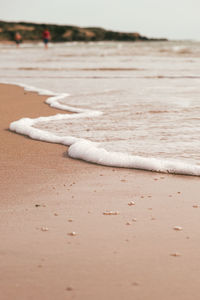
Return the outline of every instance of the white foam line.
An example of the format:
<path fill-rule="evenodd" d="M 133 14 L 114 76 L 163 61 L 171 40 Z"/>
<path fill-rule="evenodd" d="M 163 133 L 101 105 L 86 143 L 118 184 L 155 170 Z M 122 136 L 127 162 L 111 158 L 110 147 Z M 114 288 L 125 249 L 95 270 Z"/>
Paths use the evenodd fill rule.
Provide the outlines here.
<path fill-rule="evenodd" d="M 47 117 L 40 117 L 32 119 L 30 118 L 23 118 L 10 124 L 10 130 L 14 131 L 21 134 L 29 136 L 30 138 L 48 142 L 57 143 L 69 146 L 68 152 L 69 156 L 76 159 L 80 159 L 97 164 L 109 166 L 139 169 L 158 172 L 188 175 L 193 175 L 200 176 L 200 166 L 197 165 L 187 164 L 177 161 L 166 160 L 129 155 L 124 153 L 110 152 L 100 147 L 100 143 L 95 143 L 88 140 L 70 136 L 63 136 L 61 137 L 49 132 L 33 127 L 38 121 L 46 121 L 66 119 L 70 119 L 92 117 L 96 117 L 102 115 L 102 112 L 71 107 L 61 103 L 59 101 L 69 96 L 70 95 L 65 93 L 60 94 L 50 91 L 26 85 L 21 83 L 1 81 L 0 83 L 16 85 L 22 87 L 27 91 L 37 92 L 38 94 L 50 96 L 46 101 L 50 106 L 56 108 L 73 112 L 76 114 L 59 114 Z"/>

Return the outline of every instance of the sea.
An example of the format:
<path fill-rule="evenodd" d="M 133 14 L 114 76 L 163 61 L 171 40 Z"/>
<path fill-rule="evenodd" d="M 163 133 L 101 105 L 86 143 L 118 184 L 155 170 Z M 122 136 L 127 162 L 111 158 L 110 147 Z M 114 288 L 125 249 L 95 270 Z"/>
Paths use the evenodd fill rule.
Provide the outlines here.
<path fill-rule="evenodd" d="M 19 85 L 30 91 L 36 91 L 40 94 L 47 95 L 47 105 L 75 113 L 71 114 L 59 114 L 48 117 L 41 116 L 39 110 L 37 119 L 31 119 L 26 116 L 20 120 L 14 120 L 10 125 L 10 129 L 21 134 L 25 134 L 34 139 L 63 144 L 67 146 L 69 156 L 75 159 L 80 159 L 102 165 L 129 168 L 168 173 L 191 175 L 200 175 L 200 42 L 195 41 L 113 42 L 74 42 L 51 44 L 46 51 L 42 43 L 23 44 L 18 48 L 14 45 L 0 45 L 0 82 Z"/>

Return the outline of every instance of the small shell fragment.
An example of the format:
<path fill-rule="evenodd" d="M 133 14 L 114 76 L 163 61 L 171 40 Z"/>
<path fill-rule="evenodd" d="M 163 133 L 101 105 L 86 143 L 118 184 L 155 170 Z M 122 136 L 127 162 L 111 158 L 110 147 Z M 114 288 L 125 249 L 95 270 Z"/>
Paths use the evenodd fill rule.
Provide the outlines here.
<path fill-rule="evenodd" d="M 199 208 L 199 205 L 195 204 L 194 206 L 193 204 L 193 208 Z"/>
<path fill-rule="evenodd" d="M 126 225 L 131 225 L 131 222 L 127 222 Z"/>
<path fill-rule="evenodd" d="M 119 215 L 119 212 L 117 211 L 107 211 L 103 212 L 103 215 Z"/>
<path fill-rule="evenodd" d="M 174 226 L 173 229 L 177 231 L 182 231 L 184 229 L 182 227 L 178 226 Z"/>
<path fill-rule="evenodd" d="M 48 227 L 43 226 L 42 228 L 41 226 L 41 231 L 48 231 Z"/>
<path fill-rule="evenodd" d="M 127 204 L 130 206 L 134 206 L 136 204 L 134 203 L 136 202 L 132 201 Z"/>
<path fill-rule="evenodd" d="M 71 232 L 67 234 L 70 236 L 76 236 L 77 235 L 76 232 Z"/>

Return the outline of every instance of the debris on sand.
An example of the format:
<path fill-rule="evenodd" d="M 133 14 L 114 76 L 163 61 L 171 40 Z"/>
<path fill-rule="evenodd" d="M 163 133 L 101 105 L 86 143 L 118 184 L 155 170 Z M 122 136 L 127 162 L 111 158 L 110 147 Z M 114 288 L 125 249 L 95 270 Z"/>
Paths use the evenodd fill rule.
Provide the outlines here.
<path fill-rule="evenodd" d="M 117 211 L 107 211 L 103 212 L 103 215 L 119 215 L 119 212 Z"/>
<path fill-rule="evenodd" d="M 131 201 L 127 204 L 130 206 L 134 206 L 135 204 L 135 202 L 133 201 Z"/>
<path fill-rule="evenodd" d="M 48 231 L 49 230 L 48 227 L 43 226 L 42 228 L 41 226 L 41 231 Z"/>
<path fill-rule="evenodd" d="M 175 226 L 172 228 L 176 231 L 182 231 L 183 229 L 183 228 L 179 226 Z"/>
<path fill-rule="evenodd" d="M 193 205 L 193 208 L 199 208 L 199 206 L 200 205 L 197 204 Z"/>
<path fill-rule="evenodd" d="M 131 225 L 131 222 L 127 222 L 126 225 Z"/>
<path fill-rule="evenodd" d="M 76 236 L 77 235 L 76 232 L 71 232 L 67 234 L 70 236 Z"/>
<path fill-rule="evenodd" d="M 173 253 L 171 253 L 170 256 L 177 257 L 181 256 L 181 254 L 177 252 Z"/>

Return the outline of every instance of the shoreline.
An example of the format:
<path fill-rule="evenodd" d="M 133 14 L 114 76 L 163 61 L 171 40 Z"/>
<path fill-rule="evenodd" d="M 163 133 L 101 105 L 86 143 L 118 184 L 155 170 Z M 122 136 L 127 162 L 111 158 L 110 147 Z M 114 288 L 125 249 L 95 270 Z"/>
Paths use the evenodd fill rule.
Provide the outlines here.
<path fill-rule="evenodd" d="M 22 118 L 16 121 L 11 122 L 9 126 L 10 130 L 36 140 L 69 146 L 68 156 L 72 158 L 103 166 L 126 168 L 156 172 L 166 174 L 173 174 L 191 176 L 200 176 L 200 166 L 194 164 L 186 163 L 179 161 L 175 161 L 168 159 L 162 159 L 150 157 L 145 157 L 118 152 L 110 151 L 100 147 L 90 140 L 79 138 L 75 136 L 60 136 L 48 131 L 42 130 L 36 126 L 38 121 L 48 121 L 67 120 L 76 118 L 79 119 L 91 117 L 93 118 L 103 115 L 103 112 L 94 110 L 77 108 L 60 103 L 59 100 L 66 98 L 70 94 L 62 93 L 56 93 L 43 89 L 20 83 L 12 83 L 15 85 L 21 87 L 26 91 L 35 92 L 39 95 L 46 95 L 46 99 L 45 103 L 49 105 L 52 108 L 61 109 L 62 113 L 55 114 L 46 116 L 41 116 L 34 118 Z M 69 114 L 74 113 L 76 114 L 69 115 Z M 64 110 L 67 113 L 63 113 Z"/>
<path fill-rule="evenodd" d="M 1 131 L 0 135 L 1 171 L 0 175 L 1 185 L 0 232 L 1 237 L 0 254 L 0 287 L 1 295 L 4 300 L 18 299 L 23 300 L 31 299 L 44 300 L 84 299 L 94 300 L 123 299 L 151 300 L 155 299 L 170 300 L 198 299 L 200 290 L 199 279 L 200 271 L 199 248 L 200 244 L 199 227 L 200 202 L 199 197 L 199 177 L 163 174 L 131 169 L 105 167 L 69 158 L 66 152 L 67 147 L 62 145 L 37 141 L 9 131 L 9 123 L 23 117 L 38 117 L 42 115 L 48 116 L 61 111 L 50 107 L 44 103 L 46 96 L 40 96 L 32 92 L 27 92 L 16 86 L 0 84 Z M 106 211 L 120 214 L 106 216 Z M 177 225 L 180 230 L 173 230 Z"/>

